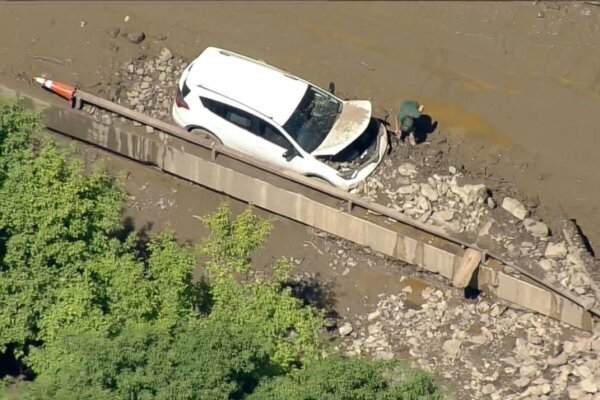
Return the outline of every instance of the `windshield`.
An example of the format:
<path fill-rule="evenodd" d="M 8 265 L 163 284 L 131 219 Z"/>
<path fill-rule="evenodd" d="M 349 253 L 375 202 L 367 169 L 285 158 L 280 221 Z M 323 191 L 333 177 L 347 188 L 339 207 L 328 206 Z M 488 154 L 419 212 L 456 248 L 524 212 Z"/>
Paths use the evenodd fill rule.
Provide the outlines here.
<path fill-rule="evenodd" d="M 314 87 L 309 85 L 305 94 L 297 107 L 283 127 L 298 144 L 306 151 L 310 153 L 319 147 L 331 130 L 342 108 L 342 102 L 322 91 Z"/>

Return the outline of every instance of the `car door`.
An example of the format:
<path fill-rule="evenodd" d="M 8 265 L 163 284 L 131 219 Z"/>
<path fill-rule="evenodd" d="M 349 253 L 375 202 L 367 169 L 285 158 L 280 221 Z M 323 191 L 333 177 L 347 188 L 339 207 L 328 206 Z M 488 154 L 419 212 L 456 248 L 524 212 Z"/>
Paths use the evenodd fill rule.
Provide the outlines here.
<path fill-rule="evenodd" d="M 305 160 L 302 155 L 298 152 L 294 146 L 281 132 L 278 128 L 266 121 L 256 116 L 252 131 L 257 137 L 257 142 L 255 148 L 255 157 L 267 161 L 272 164 L 285 169 L 289 169 L 302 174 L 305 172 Z M 286 153 L 294 155 L 286 158 Z"/>
<path fill-rule="evenodd" d="M 201 97 L 202 104 L 211 112 L 219 117 L 212 120 L 212 128 L 224 145 L 239 151 L 250 156 L 254 156 L 254 145 L 255 139 L 254 135 L 250 132 L 252 124 L 252 115 L 236 108 L 215 100 Z"/>

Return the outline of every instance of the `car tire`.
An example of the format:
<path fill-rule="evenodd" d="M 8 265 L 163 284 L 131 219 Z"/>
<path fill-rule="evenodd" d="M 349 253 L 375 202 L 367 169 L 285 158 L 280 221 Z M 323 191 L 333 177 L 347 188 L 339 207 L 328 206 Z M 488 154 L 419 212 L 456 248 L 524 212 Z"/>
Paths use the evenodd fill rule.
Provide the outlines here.
<path fill-rule="evenodd" d="M 189 132 L 204 138 L 214 143 L 221 145 L 223 144 L 222 142 L 217 136 L 210 132 L 204 129 L 200 128 L 193 128 L 189 130 Z"/>

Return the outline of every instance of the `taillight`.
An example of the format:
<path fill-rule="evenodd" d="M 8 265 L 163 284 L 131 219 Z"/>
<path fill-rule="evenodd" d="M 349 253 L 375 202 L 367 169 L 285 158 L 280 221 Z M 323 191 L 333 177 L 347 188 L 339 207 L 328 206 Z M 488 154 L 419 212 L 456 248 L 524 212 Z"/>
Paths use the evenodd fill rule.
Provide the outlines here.
<path fill-rule="evenodd" d="M 189 108 L 188 104 L 184 101 L 184 96 L 178 86 L 177 88 L 175 100 L 176 105 L 180 108 L 184 108 L 189 110 Z"/>

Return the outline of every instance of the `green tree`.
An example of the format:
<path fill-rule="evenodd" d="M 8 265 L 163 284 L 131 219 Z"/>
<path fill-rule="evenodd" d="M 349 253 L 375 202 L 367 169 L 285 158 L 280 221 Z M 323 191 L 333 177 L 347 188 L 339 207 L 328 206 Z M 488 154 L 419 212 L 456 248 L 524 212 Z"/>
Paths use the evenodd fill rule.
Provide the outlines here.
<path fill-rule="evenodd" d="M 244 330 L 236 330 L 229 326 L 207 321 L 191 321 L 173 331 L 152 322 L 127 324 L 118 335 L 108 336 L 93 332 L 78 334 L 67 334 L 61 337 L 57 347 L 37 349 L 35 355 L 51 361 L 25 392 L 32 398 L 41 399 L 161 399 L 168 400 L 221 399 L 240 398 L 244 391 L 252 389 L 267 358 L 266 354 L 260 353 L 251 332 Z"/>
<path fill-rule="evenodd" d="M 314 309 L 302 305 L 283 284 L 289 273 L 290 264 L 282 260 L 276 263 L 271 277 L 262 280 L 250 273 L 250 255 L 262 245 L 271 228 L 270 221 L 259 218 L 248 208 L 233 221 L 229 208 L 223 204 L 217 211 L 203 219 L 212 232 L 201 246 L 201 250 L 208 258 L 206 265 L 209 274 L 214 304 L 209 317 L 230 325 L 250 330 L 256 335 L 264 351 L 271 355 L 276 367 L 282 371 L 288 371 L 293 367 L 320 356 L 323 349 L 320 333 L 323 321 L 321 313 Z"/>
<path fill-rule="evenodd" d="M 303 369 L 295 371 L 287 375 L 265 380 L 254 393 L 247 397 L 248 400 L 427 400 L 441 399 L 440 395 L 429 376 L 421 372 L 412 371 L 394 362 L 386 362 L 370 361 L 358 358 L 348 359 L 334 357 L 322 359 L 308 365 Z"/>

